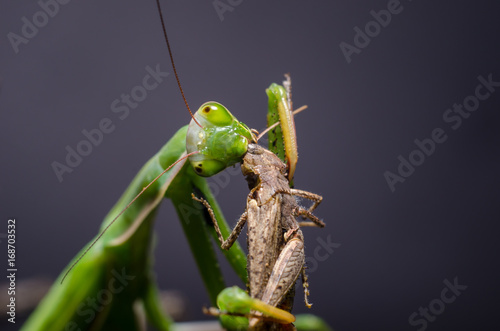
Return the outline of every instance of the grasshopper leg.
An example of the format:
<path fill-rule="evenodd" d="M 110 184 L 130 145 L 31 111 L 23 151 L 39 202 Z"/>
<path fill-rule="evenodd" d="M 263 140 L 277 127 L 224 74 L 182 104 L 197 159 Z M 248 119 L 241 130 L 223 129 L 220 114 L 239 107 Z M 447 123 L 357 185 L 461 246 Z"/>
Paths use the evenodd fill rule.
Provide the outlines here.
<path fill-rule="evenodd" d="M 303 222 L 299 222 L 299 226 L 314 226 L 321 227 L 321 228 L 325 227 L 325 223 L 323 222 L 308 210 L 301 207 L 297 207 L 294 212 L 294 216 L 302 216 L 310 220 L 310 221 Z"/>
<path fill-rule="evenodd" d="M 262 296 L 261 300 L 272 305 L 276 306 L 295 283 L 302 269 L 305 262 L 304 249 L 304 244 L 302 240 L 296 237 L 288 241 L 277 260 L 265 290 Z"/>
<path fill-rule="evenodd" d="M 279 193 L 285 194 L 289 194 L 293 196 L 297 196 L 308 199 L 312 201 L 313 201 L 313 205 L 308 208 L 307 211 L 308 211 L 310 215 L 319 205 L 322 201 L 323 197 L 317 194 L 302 190 L 301 190 L 290 188 L 289 190 L 287 189 L 288 190 L 279 189 L 274 192 L 271 198 L 275 195 Z M 249 195 L 250 198 L 253 193 L 253 192 L 257 187 L 253 189 Z M 268 202 L 267 200 L 266 203 Z"/>
<path fill-rule="evenodd" d="M 308 297 L 310 293 L 308 287 L 309 287 L 308 278 L 305 271 L 306 267 L 304 266 L 303 265 L 301 272 L 302 284 L 304 291 L 304 296 L 305 304 L 307 308 L 311 308 L 312 304 L 308 301 Z M 286 232 L 284 236 L 285 236 L 285 241 L 288 242 L 290 238 L 294 236 L 300 228 L 294 228 L 296 229 L 291 229 Z"/>
<path fill-rule="evenodd" d="M 192 195 L 193 200 L 197 201 L 203 204 L 208 211 L 210 215 L 214 225 L 215 230 L 218 236 L 218 238 L 221 244 L 221 248 L 227 250 L 231 247 L 236 240 L 240 234 L 247 220 L 247 212 L 245 211 L 241 216 L 236 225 L 227 239 L 225 241 L 224 239 L 214 213 L 210 205 L 206 200 L 202 198 L 197 198 L 193 193 Z"/>
<path fill-rule="evenodd" d="M 305 271 L 306 271 L 304 266 L 304 268 L 302 268 L 302 283 L 304 291 L 304 296 L 305 304 L 307 308 L 311 308 L 312 306 L 313 305 L 309 302 L 308 297 L 310 293 L 308 287 L 309 287 L 308 278 Z"/>
<path fill-rule="evenodd" d="M 294 189 L 290 189 L 288 190 L 276 190 L 266 203 L 270 201 L 276 194 L 289 194 L 293 196 L 298 196 L 309 199 L 314 202 L 312 206 L 307 209 L 301 207 L 297 207 L 294 212 L 294 216 L 301 216 L 310 220 L 312 222 L 299 222 L 299 226 L 316 226 L 321 228 L 325 227 L 325 223 L 320 220 L 312 213 L 322 201 L 322 196 L 306 191 Z M 253 194 L 253 192 L 257 187 L 250 192 L 249 199 Z"/>
<path fill-rule="evenodd" d="M 277 306 L 280 302 L 294 285 L 303 268 L 305 262 L 304 249 L 304 244 L 298 235 L 293 237 L 289 240 L 280 254 L 275 264 L 261 299 L 263 302 L 272 306 Z M 257 318 L 249 320 L 250 329 L 257 326 L 260 320 Z M 293 319 L 288 319 L 280 321 L 280 323 L 285 324 L 293 323 L 295 319 L 292 314 Z M 261 315 L 260 311 L 254 313 Z"/>
<path fill-rule="evenodd" d="M 299 196 L 310 200 L 314 202 L 312 206 L 307 210 L 312 213 L 319 205 L 322 201 L 323 197 L 319 195 L 306 191 L 295 189 L 290 189 L 292 195 L 297 196 Z"/>

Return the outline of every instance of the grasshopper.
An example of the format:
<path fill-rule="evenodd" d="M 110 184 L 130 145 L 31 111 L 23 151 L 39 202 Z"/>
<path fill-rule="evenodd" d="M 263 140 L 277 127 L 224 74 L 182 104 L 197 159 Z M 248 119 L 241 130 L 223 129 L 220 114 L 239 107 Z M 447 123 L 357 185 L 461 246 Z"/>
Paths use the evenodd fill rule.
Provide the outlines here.
<path fill-rule="evenodd" d="M 241 165 L 242 172 L 248 183 L 250 192 L 247 198 L 247 207 L 228 238 L 225 241 L 211 207 L 204 199 L 194 197 L 194 199 L 204 204 L 211 216 L 222 248 L 227 250 L 233 245 L 246 223 L 248 223 L 248 253 L 247 266 L 249 282 L 249 290 L 251 297 L 259 300 L 268 305 L 282 308 L 287 311 L 291 311 L 294 294 L 294 285 L 300 274 L 302 274 L 306 306 L 311 306 L 308 300 L 307 278 L 305 274 L 304 239 L 300 226 L 326 226 L 311 212 L 322 202 L 322 197 L 316 194 L 296 189 L 290 188 L 290 169 L 274 153 L 257 144 L 248 144 L 247 151 L 242 160 Z M 262 312 L 253 312 L 254 317 L 249 320 L 249 329 L 255 330 L 280 329 L 279 325 L 272 322 L 268 323 L 263 319 L 259 318 Z M 287 109 L 293 119 L 291 108 L 290 93 L 285 93 L 282 86 L 270 86 L 269 92 L 287 97 L 281 100 L 280 106 Z M 294 196 L 310 199 L 314 202 L 308 210 L 298 204 Z M 280 323 L 289 324 L 295 320 L 287 316 L 282 319 L 276 319 Z M 289 92 L 291 88 L 290 76 L 286 75 L 287 80 L 283 84 Z M 295 219 L 299 216 L 307 217 L 310 221 L 300 223 Z M 285 128 L 290 132 L 295 132 L 291 128 Z M 287 137 L 295 142 L 295 137 Z M 292 159 L 297 160 L 296 155 Z"/>

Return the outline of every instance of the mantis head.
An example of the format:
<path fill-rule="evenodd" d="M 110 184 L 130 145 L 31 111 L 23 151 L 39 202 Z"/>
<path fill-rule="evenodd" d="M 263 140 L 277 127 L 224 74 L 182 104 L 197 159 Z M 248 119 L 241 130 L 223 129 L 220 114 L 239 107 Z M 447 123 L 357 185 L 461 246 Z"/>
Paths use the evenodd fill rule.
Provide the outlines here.
<path fill-rule="evenodd" d="M 240 162 L 247 150 L 248 143 L 256 140 L 255 136 L 247 126 L 239 121 L 230 113 L 228 109 L 221 104 L 213 101 L 210 101 L 203 104 L 194 115 L 189 125 L 186 140 L 186 148 L 188 153 L 198 151 L 198 153 L 190 156 L 189 160 L 197 174 L 206 177 L 211 176 L 238 162 Z"/>

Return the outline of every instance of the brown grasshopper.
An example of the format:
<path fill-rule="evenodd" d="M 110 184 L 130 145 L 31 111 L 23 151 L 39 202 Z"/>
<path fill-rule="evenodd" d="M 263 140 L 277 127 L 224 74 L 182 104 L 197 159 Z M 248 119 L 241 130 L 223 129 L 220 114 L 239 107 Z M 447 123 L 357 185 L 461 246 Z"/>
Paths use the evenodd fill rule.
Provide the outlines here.
<path fill-rule="evenodd" d="M 304 239 L 300 226 L 326 226 L 311 212 L 323 201 L 321 196 L 305 191 L 290 188 L 289 181 L 287 177 L 287 166 L 272 152 L 257 144 L 249 144 L 248 149 L 241 163 L 242 172 L 248 183 L 250 190 L 247 200 L 247 207 L 229 237 L 225 241 L 222 235 L 210 206 L 205 200 L 192 197 L 196 200 L 204 204 L 211 216 L 222 248 L 229 249 L 238 237 L 246 223 L 248 223 L 248 257 L 247 268 L 249 280 L 248 286 L 251 297 L 261 300 L 265 303 L 288 311 L 292 308 L 295 291 L 293 286 L 301 273 L 302 275 L 306 306 L 310 307 L 307 297 L 309 293 L 305 268 Z M 264 318 L 260 318 L 261 312 L 254 312 L 249 321 L 249 330 L 278 330 L 289 327 L 273 322 L 269 322 Z M 294 196 L 306 198 L 313 201 L 313 205 L 307 209 L 300 206 Z M 301 222 L 296 221 L 296 216 L 303 216 L 311 221 Z M 280 323 L 291 323 L 291 321 L 280 321 Z"/>
<path fill-rule="evenodd" d="M 202 199 L 194 198 L 206 206 L 213 219 L 215 229 L 223 249 L 229 249 L 241 232 L 245 224 L 248 223 L 248 261 L 247 267 L 249 279 L 249 290 L 252 298 L 256 298 L 270 305 L 290 311 L 292 307 L 294 295 L 294 284 L 302 273 L 306 307 L 312 305 L 307 301 L 308 285 L 305 271 L 304 238 L 299 226 L 326 226 L 312 212 L 322 200 L 321 196 L 305 191 L 290 188 L 286 173 L 286 165 L 272 152 L 256 144 L 249 144 L 247 153 L 244 157 L 241 167 L 251 190 L 247 198 L 247 208 L 240 218 L 229 237 L 224 240 L 210 207 L 206 201 Z M 250 329 L 257 330 L 268 330 L 272 327 L 280 327 L 274 323 L 268 323 L 263 319 L 251 318 L 249 324 Z M 313 205 L 307 210 L 298 204 L 293 196 L 297 196 L 313 200 Z M 312 222 L 300 222 L 296 221 L 296 216 L 305 216 Z M 261 315 L 255 311 L 256 316 Z"/>

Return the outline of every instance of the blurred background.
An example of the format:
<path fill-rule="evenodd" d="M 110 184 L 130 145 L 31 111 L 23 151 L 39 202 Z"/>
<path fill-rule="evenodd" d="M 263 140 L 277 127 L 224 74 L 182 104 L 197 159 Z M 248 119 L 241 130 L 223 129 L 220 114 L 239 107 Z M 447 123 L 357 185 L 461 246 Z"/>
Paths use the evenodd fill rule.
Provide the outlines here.
<path fill-rule="evenodd" d="M 335 330 L 453 330 L 492 329 L 497 323 L 499 288 L 498 248 L 500 175 L 499 132 L 500 86 L 478 89 L 489 97 L 474 103 L 479 76 L 500 83 L 498 6 L 495 2 L 365 1 L 348 2 L 316 1 L 163 1 L 163 11 L 179 75 L 191 108 L 196 109 L 205 101 L 218 100 L 250 128 L 264 129 L 268 99 L 263 91 L 273 82 L 281 82 L 286 71 L 292 74 L 294 106 L 307 104 L 310 108 L 296 117 L 300 159 L 295 177 L 295 187 L 322 195 L 325 199 L 315 213 L 327 223 L 326 229 L 305 229 L 312 308 L 308 311 L 298 290 L 294 312 L 310 312 L 325 318 Z M 7 219 L 16 218 L 18 282 L 41 278 L 54 280 L 69 261 L 95 235 L 102 219 L 140 168 L 189 118 L 174 78 L 171 73 L 121 120 L 111 104 L 141 85 L 149 67 L 172 73 L 155 2 L 151 1 L 71 1 L 43 22 L 42 6 L 34 1 L 0 3 L 0 156 L 0 257 L 6 266 Z M 180 291 L 188 300 L 186 316 L 189 320 L 210 319 L 200 312 L 209 301 L 170 201 L 165 201 L 157 218 L 156 270 L 160 288 Z M 233 225 L 244 210 L 248 186 L 237 168 L 211 179 L 227 219 Z M 81 131 L 96 129 L 103 118 L 109 118 L 115 127 L 72 172 L 56 177 L 52 162 L 66 163 L 67 146 L 74 149 L 85 137 Z M 424 155 L 414 141 L 432 138 L 434 129 L 441 129 L 446 141 L 435 144 L 434 152 Z M 450 303 L 442 302 L 441 291 L 453 282 L 459 295 Z M 242 285 L 226 264 L 228 285 Z M 34 16 L 42 22 L 36 32 L 22 27 L 33 20 Z M 417 164 L 412 172 L 400 164 L 400 159 L 410 160 Z M 469 102 L 462 115 L 447 110 L 464 103 Z M 17 330 L 19 326 L 2 321 L 1 330 Z M 245 234 L 239 240 L 246 247 Z"/>

